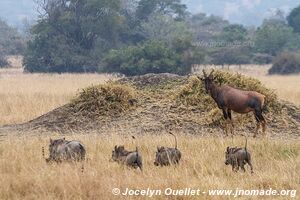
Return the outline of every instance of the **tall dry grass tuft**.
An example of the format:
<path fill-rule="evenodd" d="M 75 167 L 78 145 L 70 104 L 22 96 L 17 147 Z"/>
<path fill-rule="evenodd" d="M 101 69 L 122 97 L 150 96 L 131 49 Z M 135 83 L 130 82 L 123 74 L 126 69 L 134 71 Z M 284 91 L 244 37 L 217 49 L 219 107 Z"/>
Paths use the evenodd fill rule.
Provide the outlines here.
<path fill-rule="evenodd" d="M 273 75 L 271 76 L 259 76 L 257 77 L 262 83 L 270 88 L 275 89 L 276 92 L 279 98 L 285 100 L 289 101 L 298 105 L 299 107 L 300 103 L 300 89 L 299 85 L 300 81 L 300 75 L 295 75 L 283 76 Z"/>
<path fill-rule="evenodd" d="M 102 74 L 27 74 L 23 74 L 21 69 L 4 69 L 0 71 L 0 125 L 19 123 L 25 122 L 41 115 L 69 102 L 79 91 L 81 88 L 96 84 L 103 83 L 111 79 L 114 79 L 114 76 Z"/>
<path fill-rule="evenodd" d="M 227 146 L 244 146 L 245 139 L 241 137 L 232 139 L 200 137 L 178 133 L 178 146 L 183 154 L 181 162 L 178 167 L 155 167 L 153 163 L 157 145 L 174 146 L 173 138 L 166 133 L 159 136 L 137 136 L 137 143 L 143 156 L 144 172 L 127 168 L 109 161 L 113 147 L 117 144 L 124 144 L 127 149 L 135 150 L 135 145 L 130 136 L 118 136 L 113 133 L 105 136 L 94 135 L 67 135 L 66 139 L 78 139 L 86 145 L 88 161 L 84 162 L 84 173 L 81 172 L 81 164 L 64 163 L 48 165 L 42 157 L 42 147 L 46 146 L 46 157 L 49 137 L 38 136 L 34 137 L 10 137 L 0 143 L 0 199 L 124 199 L 119 196 L 113 196 L 111 192 L 113 188 L 120 188 L 123 192 L 126 188 L 137 189 L 159 189 L 163 190 L 169 187 L 175 189 L 190 187 L 207 191 L 211 189 L 264 189 L 300 189 L 300 147 L 297 141 L 279 141 L 263 139 L 256 140 L 248 139 L 248 148 L 252 155 L 255 174 L 251 174 L 248 166 L 245 173 L 240 172 L 236 173 L 232 172 L 230 167 L 224 165 L 224 153 Z M 166 199 L 166 196 L 158 196 L 153 199 Z M 230 199 L 223 196 L 212 198 L 215 199 Z M 203 194 L 200 199 L 211 198 Z M 249 199 L 249 197 L 242 197 L 238 199 Z M 253 199 L 261 199 L 261 197 L 254 197 Z M 193 199 L 192 196 L 185 199 Z"/>

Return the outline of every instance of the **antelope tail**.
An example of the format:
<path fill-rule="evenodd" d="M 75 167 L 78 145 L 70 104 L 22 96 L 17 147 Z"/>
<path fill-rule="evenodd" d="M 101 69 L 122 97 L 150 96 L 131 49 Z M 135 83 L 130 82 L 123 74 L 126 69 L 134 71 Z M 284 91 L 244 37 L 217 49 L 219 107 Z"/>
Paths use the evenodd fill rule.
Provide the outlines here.
<path fill-rule="evenodd" d="M 247 153 L 247 136 L 245 136 L 246 140 L 245 141 L 245 149 Z"/>
<path fill-rule="evenodd" d="M 175 139 L 175 149 L 177 149 L 177 139 L 175 135 L 173 133 L 169 131 L 169 134 L 173 135 Z"/>
<path fill-rule="evenodd" d="M 45 158 L 45 154 L 44 147 L 42 147 L 42 154 L 43 158 Z"/>
<path fill-rule="evenodd" d="M 260 100 L 261 102 L 261 110 L 264 110 L 265 106 L 265 95 L 262 95 Z"/>
<path fill-rule="evenodd" d="M 83 174 L 84 172 L 84 164 L 82 164 L 81 171 Z"/>

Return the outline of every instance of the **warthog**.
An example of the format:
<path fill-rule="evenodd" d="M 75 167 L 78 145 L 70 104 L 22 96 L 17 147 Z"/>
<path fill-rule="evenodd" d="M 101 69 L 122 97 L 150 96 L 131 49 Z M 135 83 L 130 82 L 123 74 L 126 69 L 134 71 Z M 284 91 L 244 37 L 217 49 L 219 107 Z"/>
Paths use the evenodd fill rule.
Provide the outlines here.
<path fill-rule="evenodd" d="M 247 150 L 247 140 L 246 138 L 246 143 L 244 148 L 240 148 L 234 147 L 233 148 L 227 147 L 225 154 L 225 164 L 228 165 L 230 164 L 232 167 L 232 171 L 238 172 L 240 166 L 245 173 L 245 169 L 244 165 L 247 164 L 249 165 L 251 169 L 251 173 L 253 173 L 253 167 L 251 161 L 251 156 L 249 152 Z"/>
<path fill-rule="evenodd" d="M 46 162 L 50 162 L 54 161 L 56 162 L 69 161 L 80 161 L 85 160 L 86 151 L 84 146 L 81 142 L 77 141 L 68 141 L 63 138 L 64 139 L 60 139 L 54 140 L 50 139 L 49 150 L 49 154 L 50 152 L 49 158 L 46 159 Z"/>
<path fill-rule="evenodd" d="M 137 147 L 135 151 L 127 151 L 124 146 L 117 146 L 117 144 L 114 148 L 114 149 L 112 152 L 112 157 L 110 161 L 114 161 L 119 163 L 125 165 L 135 168 L 140 168 L 141 172 L 142 170 L 142 157 L 140 153 L 139 154 L 138 149 Z"/>
<path fill-rule="evenodd" d="M 178 164 L 181 158 L 181 153 L 177 148 L 177 139 L 175 135 L 173 133 L 169 132 L 169 134 L 173 135 L 175 139 L 175 148 L 161 147 L 157 147 L 156 157 L 155 160 L 154 165 L 157 166 L 167 166 L 173 164 L 173 165 Z"/>

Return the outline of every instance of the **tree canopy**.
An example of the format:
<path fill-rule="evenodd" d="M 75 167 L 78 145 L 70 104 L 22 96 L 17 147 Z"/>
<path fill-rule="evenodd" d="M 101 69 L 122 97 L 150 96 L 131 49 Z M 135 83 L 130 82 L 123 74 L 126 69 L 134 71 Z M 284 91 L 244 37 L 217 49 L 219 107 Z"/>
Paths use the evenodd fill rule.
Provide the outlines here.
<path fill-rule="evenodd" d="M 143 74 L 151 72 L 155 73 L 168 72 L 183 74 L 189 73 L 193 64 L 236 64 L 259 63 L 270 63 L 274 57 L 285 51 L 300 51 L 300 35 L 298 29 L 299 7 L 295 8 L 286 19 L 284 12 L 278 9 L 274 15 L 266 19 L 260 27 L 248 27 L 238 24 L 231 24 L 219 17 L 202 13 L 194 14 L 189 13 L 185 4 L 178 0 L 56 0 L 35 0 L 39 6 L 40 14 L 39 20 L 31 29 L 31 38 L 27 45 L 24 57 L 25 70 L 32 72 L 117 72 L 129 75 Z"/>
<path fill-rule="evenodd" d="M 288 23 L 294 30 L 296 32 L 300 33 L 300 6 L 299 6 L 295 8 L 294 8 L 288 16 L 287 19 Z"/>

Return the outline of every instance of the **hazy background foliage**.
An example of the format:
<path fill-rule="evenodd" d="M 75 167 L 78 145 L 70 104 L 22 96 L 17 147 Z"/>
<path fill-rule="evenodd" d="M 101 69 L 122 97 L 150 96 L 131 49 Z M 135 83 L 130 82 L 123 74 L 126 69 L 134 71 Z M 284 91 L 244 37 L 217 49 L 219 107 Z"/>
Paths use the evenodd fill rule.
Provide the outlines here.
<path fill-rule="evenodd" d="M 284 52 L 298 52 L 300 48 L 300 5 L 287 13 L 281 9 L 274 9 L 271 15 L 266 13 L 266 18 L 259 27 L 247 26 L 240 24 L 232 24 L 226 18 L 202 13 L 191 13 L 187 6 L 186 1 L 176 0 L 109 0 L 86 0 L 82 1 L 66 0 L 34 0 L 39 12 L 39 16 L 37 22 L 24 21 L 24 28 L 22 35 L 2 21 L 0 23 L 1 28 L 0 35 L 0 66 L 5 66 L 5 56 L 12 54 L 23 54 L 25 70 L 29 72 L 115 72 L 130 75 L 167 72 L 181 74 L 186 74 L 190 72 L 193 64 L 216 64 L 220 65 L 233 64 L 269 64 Z M 295 72 L 298 70 L 288 70 L 288 72 Z"/>

